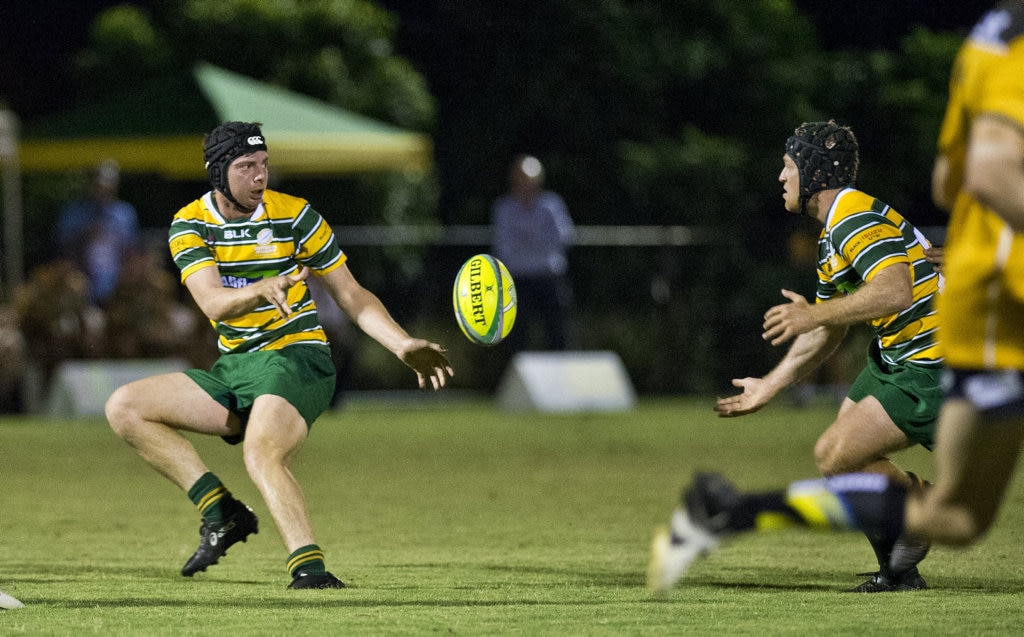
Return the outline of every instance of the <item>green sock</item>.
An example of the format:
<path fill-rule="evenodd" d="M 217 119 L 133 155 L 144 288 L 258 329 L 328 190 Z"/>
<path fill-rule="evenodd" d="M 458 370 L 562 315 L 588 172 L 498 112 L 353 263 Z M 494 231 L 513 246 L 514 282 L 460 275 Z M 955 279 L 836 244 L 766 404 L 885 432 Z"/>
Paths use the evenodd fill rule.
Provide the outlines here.
<path fill-rule="evenodd" d="M 217 477 L 210 471 L 201 476 L 189 490 L 188 495 L 199 511 L 204 521 L 214 523 L 219 523 L 223 521 L 224 513 L 222 505 L 232 500 L 230 493 Z"/>
<path fill-rule="evenodd" d="M 323 550 L 317 544 L 312 544 L 301 547 L 290 554 L 287 563 L 287 567 L 293 578 L 301 574 L 321 574 L 326 572 Z"/>

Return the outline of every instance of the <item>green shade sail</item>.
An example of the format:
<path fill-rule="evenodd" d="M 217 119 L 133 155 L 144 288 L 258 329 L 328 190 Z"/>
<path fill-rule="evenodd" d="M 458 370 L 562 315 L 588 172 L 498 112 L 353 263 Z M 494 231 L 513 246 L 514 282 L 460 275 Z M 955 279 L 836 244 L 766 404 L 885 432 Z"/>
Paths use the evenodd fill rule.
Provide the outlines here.
<path fill-rule="evenodd" d="M 124 172 L 153 173 L 174 179 L 204 179 L 201 136 L 224 120 L 262 121 L 274 171 L 289 175 L 324 176 L 365 172 L 407 171 L 427 172 L 431 164 L 432 144 L 427 136 L 392 126 L 330 104 L 201 62 L 188 76 L 159 81 L 42 121 L 27 123 L 19 151 L 21 170 L 26 174 L 75 170 L 91 167 L 106 158 L 116 159 Z"/>

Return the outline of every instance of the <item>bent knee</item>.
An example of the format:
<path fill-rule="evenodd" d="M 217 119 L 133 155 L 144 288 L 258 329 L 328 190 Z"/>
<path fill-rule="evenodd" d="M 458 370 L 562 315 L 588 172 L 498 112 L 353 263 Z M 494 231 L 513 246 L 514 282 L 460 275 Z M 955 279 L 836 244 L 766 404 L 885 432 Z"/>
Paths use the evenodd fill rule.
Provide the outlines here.
<path fill-rule="evenodd" d="M 849 472 L 855 470 L 850 468 L 843 460 L 840 446 L 833 443 L 825 438 L 821 438 L 817 442 L 814 448 L 814 462 L 820 474 L 827 477 Z"/>
<path fill-rule="evenodd" d="M 110 426 L 118 435 L 122 435 L 128 431 L 135 420 L 136 408 L 136 401 L 129 385 L 125 385 L 116 389 L 106 401 L 104 409 L 105 415 Z"/>
<path fill-rule="evenodd" d="M 284 449 L 278 445 L 264 442 L 247 435 L 243 443 L 243 462 L 250 475 L 255 476 L 288 464 L 287 460 L 291 455 L 289 451 Z"/>

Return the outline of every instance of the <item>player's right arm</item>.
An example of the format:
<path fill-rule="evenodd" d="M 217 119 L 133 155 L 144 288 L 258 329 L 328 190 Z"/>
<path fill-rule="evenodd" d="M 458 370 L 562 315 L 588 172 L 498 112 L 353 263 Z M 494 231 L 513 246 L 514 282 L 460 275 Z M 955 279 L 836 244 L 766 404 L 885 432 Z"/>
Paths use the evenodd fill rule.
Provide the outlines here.
<path fill-rule="evenodd" d="M 276 307 L 282 318 L 291 315 L 291 309 L 287 301 L 288 291 L 291 287 L 308 276 L 309 268 L 302 268 L 295 274 L 270 277 L 242 287 L 236 288 L 224 286 L 217 267 L 210 266 L 197 269 L 190 273 L 184 282 L 201 310 L 211 320 L 219 322 L 241 317 L 269 302 Z"/>
<path fill-rule="evenodd" d="M 821 326 L 796 337 L 783 359 L 765 377 L 733 379 L 733 386 L 742 389 L 742 393 L 716 400 L 715 410 L 720 417 L 735 417 L 755 412 L 765 405 L 776 395 L 821 365 L 835 350 L 844 339 L 848 330 L 847 325 Z"/>

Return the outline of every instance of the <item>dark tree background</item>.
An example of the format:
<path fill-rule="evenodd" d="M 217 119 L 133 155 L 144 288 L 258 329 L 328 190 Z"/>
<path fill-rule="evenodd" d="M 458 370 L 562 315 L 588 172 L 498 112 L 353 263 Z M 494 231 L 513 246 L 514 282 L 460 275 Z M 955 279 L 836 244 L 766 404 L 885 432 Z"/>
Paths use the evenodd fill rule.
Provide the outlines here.
<path fill-rule="evenodd" d="M 578 225 L 681 225 L 701 228 L 707 241 L 694 247 L 576 247 L 571 256 L 582 347 L 619 351 L 641 392 L 724 392 L 731 376 L 764 372 L 781 354 L 760 341 L 760 317 L 784 285 L 809 293 L 814 273 L 792 259 L 789 239 L 814 225 L 784 213 L 777 178 L 784 139 L 799 122 L 833 117 L 855 129 L 862 147 L 861 187 L 896 207 L 919 226 L 943 225 L 927 196 L 929 173 L 953 54 L 965 32 L 988 3 L 791 0 L 672 0 L 580 2 L 576 0 L 397 0 L 367 1 L 205 0 L 56 3 L 5 3 L 0 16 L 0 97 L 26 121 L 203 59 L 398 124 L 433 134 L 437 174 L 413 187 L 390 178 L 285 183 L 282 189 L 309 197 L 326 215 L 343 202 L 346 223 L 485 224 L 492 199 L 503 189 L 506 163 L 516 152 L 536 153 L 546 164 L 549 185 L 563 194 Z M 450 280 L 462 259 L 482 247 L 352 248 L 353 268 L 409 325 L 448 344 L 464 370 L 458 382 L 484 388 L 493 386 L 505 362 L 500 348 L 476 349 L 461 341 L 447 308 Z M 154 184 L 151 176 L 128 176 L 125 191 L 153 225 L 159 225 L 203 184 Z M 35 223 L 45 225 L 74 182 L 58 175 L 26 184 Z M 368 386 L 391 385 L 371 355 L 360 373 Z"/>

